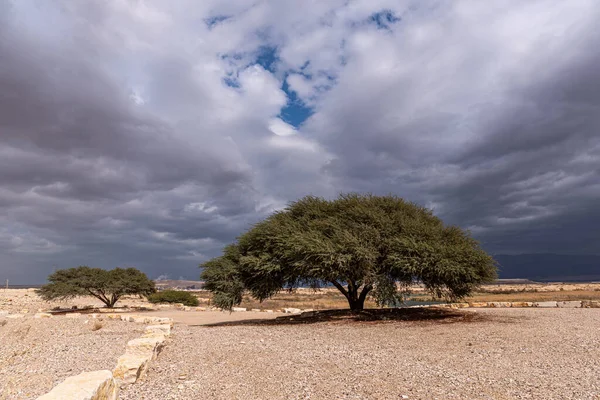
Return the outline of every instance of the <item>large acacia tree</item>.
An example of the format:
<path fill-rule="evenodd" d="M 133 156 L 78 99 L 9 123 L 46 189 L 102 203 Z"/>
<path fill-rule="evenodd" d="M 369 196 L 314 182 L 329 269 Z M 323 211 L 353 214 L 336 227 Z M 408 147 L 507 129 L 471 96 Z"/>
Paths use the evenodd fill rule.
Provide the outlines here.
<path fill-rule="evenodd" d="M 65 269 L 56 271 L 47 278 L 49 282 L 36 291 L 44 300 L 67 299 L 82 296 L 93 296 L 103 302 L 108 308 L 112 308 L 123 295 L 148 295 L 155 292 L 155 284 L 142 272 L 134 268 L 117 268 L 110 270 L 81 266 L 76 268 Z"/>
<path fill-rule="evenodd" d="M 226 247 L 222 255 L 203 264 L 202 278 L 207 289 L 213 292 L 213 302 L 226 310 L 241 302 L 245 290 L 261 301 L 272 296 L 282 289 L 306 285 L 316 288 L 326 285 L 333 285 L 346 297 L 351 310 L 361 310 L 368 295 L 373 296 L 379 305 L 392 304 L 401 301 L 408 287 L 415 282 L 420 282 L 437 297 L 455 300 L 466 296 L 479 284 L 492 281 L 496 278 L 496 263 L 468 233 L 456 226 L 447 226 L 429 210 L 395 196 L 383 196 L 348 194 L 331 201 L 311 196 L 292 203 L 285 209 L 275 213 L 239 237 L 237 242 Z"/>

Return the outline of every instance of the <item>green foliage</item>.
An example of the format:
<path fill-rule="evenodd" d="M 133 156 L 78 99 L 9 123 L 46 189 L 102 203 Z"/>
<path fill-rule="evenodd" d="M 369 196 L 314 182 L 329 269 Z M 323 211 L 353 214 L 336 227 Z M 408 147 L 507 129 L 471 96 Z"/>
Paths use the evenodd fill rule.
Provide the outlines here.
<path fill-rule="evenodd" d="M 188 292 L 172 290 L 166 290 L 164 291 L 157 292 L 148 296 L 148 300 L 152 303 L 181 303 L 187 306 L 198 306 L 199 302 L 198 298 L 192 294 Z"/>
<path fill-rule="evenodd" d="M 347 297 L 351 309 L 362 309 L 367 295 L 373 296 L 379 305 L 396 303 L 407 291 L 408 286 L 417 281 L 422 282 L 435 296 L 453 300 L 466 296 L 479 284 L 493 281 L 496 277 L 496 263 L 468 233 L 455 226 L 447 226 L 429 210 L 395 196 L 383 196 L 346 194 L 333 201 L 311 196 L 292 203 L 285 209 L 275 213 L 238 238 L 237 243 L 227 246 L 223 255 L 203 264 L 202 278 L 207 289 L 213 292 L 213 302 L 226 310 L 240 303 L 245 289 L 262 302 L 282 289 L 307 284 L 315 288 L 331 283 Z"/>
<path fill-rule="evenodd" d="M 147 277 L 144 273 L 134 268 L 106 270 L 84 266 L 66 269 L 56 271 L 48 277 L 49 282 L 36 291 L 44 300 L 67 299 L 82 296 L 94 296 L 103 302 L 107 307 L 112 308 L 117 301 L 124 295 L 148 295 L 155 292 L 154 282 Z"/>

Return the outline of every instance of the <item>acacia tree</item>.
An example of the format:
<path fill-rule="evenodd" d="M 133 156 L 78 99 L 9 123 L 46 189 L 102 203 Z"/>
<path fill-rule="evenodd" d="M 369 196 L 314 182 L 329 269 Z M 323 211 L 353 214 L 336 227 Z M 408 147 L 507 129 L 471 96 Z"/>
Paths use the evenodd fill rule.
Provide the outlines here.
<path fill-rule="evenodd" d="M 213 302 L 226 310 L 240 303 L 245 289 L 261 302 L 283 289 L 306 285 L 316 288 L 326 285 L 334 285 L 347 299 L 351 310 L 363 310 L 366 297 L 371 294 L 379 305 L 395 303 L 402 300 L 409 286 L 417 281 L 422 282 L 435 296 L 454 300 L 466 296 L 479 284 L 492 281 L 496 278 L 496 263 L 468 233 L 455 226 L 447 226 L 429 210 L 395 196 L 383 196 L 346 194 L 333 201 L 311 196 L 292 203 L 285 209 L 275 213 L 239 237 L 237 242 L 226 247 L 222 256 L 213 259 L 201 265 L 204 269 L 201 275 L 207 289 L 213 292 Z"/>
<path fill-rule="evenodd" d="M 155 284 L 144 273 L 134 268 L 117 268 L 110 270 L 81 266 L 76 268 L 65 269 L 56 271 L 48 277 L 49 282 L 36 291 L 44 300 L 67 299 L 82 296 L 92 296 L 102 301 L 108 308 L 112 308 L 123 295 L 148 295 L 155 292 Z"/>

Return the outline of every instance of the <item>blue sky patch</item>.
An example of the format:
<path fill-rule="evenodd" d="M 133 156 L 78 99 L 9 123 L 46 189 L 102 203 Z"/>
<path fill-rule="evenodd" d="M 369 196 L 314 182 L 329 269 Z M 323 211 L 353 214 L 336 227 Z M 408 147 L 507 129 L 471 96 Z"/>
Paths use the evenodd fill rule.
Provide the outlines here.
<path fill-rule="evenodd" d="M 220 23 L 230 18 L 229 16 L 221 15 L 220 16 L 216 16 L 208 18 L 207 17 L 204 21 L 209 29 L 213 28 Z"/>
<path fill-rule="evenodd" d="M 401 20 L 398 16 L 397 18 L 394 13 L 390 10 L 383 10 L 372 15 L 371 14 L 370 20 L 376 24 L 379 29 L 390 29 L 390 25 L 392 25 Z"/>
<path fill-rule="evenodd" d="M 296 93 L 290 89 L 286 79 L 283 83 L 282 89 L 286 94 L 288 98 L 288 101 L 286 106 L 282 108 L 279 117 L 285 122 L 297 128 L 309 118 L 314 112 L 311 108 L 306 106 L 301 99 L 297 97 Z"/>

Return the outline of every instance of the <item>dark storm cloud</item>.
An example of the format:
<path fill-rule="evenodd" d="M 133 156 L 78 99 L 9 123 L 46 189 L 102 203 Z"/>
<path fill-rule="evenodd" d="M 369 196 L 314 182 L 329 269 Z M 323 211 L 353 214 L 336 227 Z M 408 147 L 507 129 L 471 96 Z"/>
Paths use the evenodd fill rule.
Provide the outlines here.
<path fill-rule="evenodd" d="M 197 264 L 212 256 L 252 224 L 288 202 L 309 193 L 331 197 L 340 192 L 357 191 L 397 194 L 428 206 L 447 221 L 468 228 L 493 252 L 546 252 L 597 253 L 600 186 L 600 82 L 597 21 L 600 9 L 594 1 L 581 1 L 578 6 L 551 0 L 530 1 L 525 5 L 503 1 L 480 3 L 458 1 L 434 7 L 418 2 L 376 1 L 291 3 L 263 2 L 249 4 L 133 2 L 113 0 L 85 2 L 5 2 L 0 4 L 0 271 L 15 281 L 40 282 L 53 267 L 136 265 L 152 275 L 197 277 Z M 281 85 L 285 78 L 296 102 L 314 112 L 302 126 L 293 127 L 276 118 L 289 101 Z M 386 30 L 364 22 L 384 9 L 402 18 Z M 263 48 L 274 49 L 273 72 L 253 64 Z M 221 15 L 232 16 L 209 29 L 201 22 Z"/>

